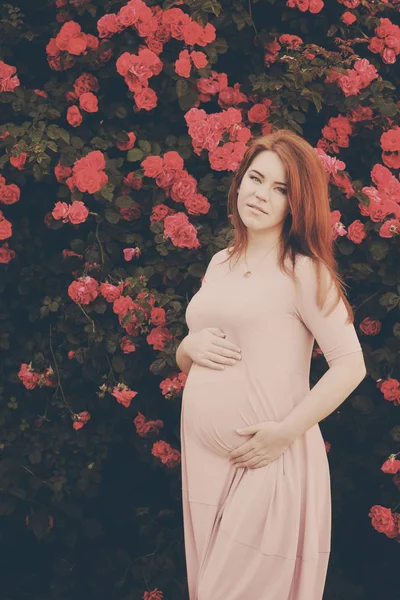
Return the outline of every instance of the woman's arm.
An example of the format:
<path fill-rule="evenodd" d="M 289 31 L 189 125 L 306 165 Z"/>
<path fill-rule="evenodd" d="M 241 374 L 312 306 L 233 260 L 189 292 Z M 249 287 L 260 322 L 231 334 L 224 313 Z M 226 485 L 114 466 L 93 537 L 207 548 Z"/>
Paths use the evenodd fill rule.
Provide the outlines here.
<path fill-rule="evenodd" d="M 193 363 L 193 360 L 186 354 L 185 349 L 185 341 L 188 336 L 186 336 L 181 342 L 176 352 L 176 362 L 181 371 L 187 376 Z"/>

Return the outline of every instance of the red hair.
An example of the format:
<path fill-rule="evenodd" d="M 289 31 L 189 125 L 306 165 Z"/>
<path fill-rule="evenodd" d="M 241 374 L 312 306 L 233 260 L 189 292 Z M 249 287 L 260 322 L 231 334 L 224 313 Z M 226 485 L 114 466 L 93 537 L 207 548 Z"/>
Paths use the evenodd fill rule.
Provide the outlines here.
<path fill-rule="evenodd" d="M 318 281 L 316 302 L 319 309 L 323 308 L 328 290 L 323 291 L 321 284 L 321 270 L 325 264 L 337 292 L 337 299 L 328 314 L 333 310 L 342 298 L 347 310 L 349 323 L 354 323 L 354 313 L 346 297 L 345 284 L 340 275 L 334 253 L 329 192 L 329 177 L 320 159 L 312 146 L 303 138 L 289 129 L 273 129 L 270 134 L 253 138 L 235 174 L 228 193 L 228 217 L 232 216 L 231 222 L 234 229 L 234 242 L 227 248 L 229 255 L 227 260 L 231 260 L 237 254 L 238 260 L 247 248 L 248 244 L 247 230 L 239 215 L 237 204 L 238 188 L 246 172 L 257 155 L 266 150 L 275 152 L 283 164 L 286 172 L 287 194 L 290 210 L 284 222 L 278 250 L 278 263 L 280 268 L 297 282 L 294 270 L 298 255 L 303 255 L 311 258 L 317 270 Z M 287 257 L 291 262 L 293 272 L 288 272 L 286 262 Z"/>

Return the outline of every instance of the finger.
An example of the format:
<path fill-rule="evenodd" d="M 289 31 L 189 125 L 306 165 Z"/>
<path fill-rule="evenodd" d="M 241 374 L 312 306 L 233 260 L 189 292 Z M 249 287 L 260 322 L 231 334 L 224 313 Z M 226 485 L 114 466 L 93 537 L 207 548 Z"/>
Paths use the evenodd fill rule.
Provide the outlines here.
<path fill-rule="evenodd" d="M 225 350 L 229 352 L 235 353 L 239 352 L 240 354 L 241 350 L 238 345 L 228 341 L 229 340 L 221 339 L 217 338 L 212 340 L 212 344 L 216 346 L 220 349 Z"/>
<path fill-rule="evenodd" d="M 244 463 L 239 465 L 240 467 L 247 468 L 258 468 L 260 461 L 261 463 L 260 457 L 257 457 Z"/>
<path fill-rule="evenodd" d="M 248 452 L 244 455 L 235 459 L 233 459 L 235 463 L 242 463 L 246 461 L 250 460 L 254 458 L 259 454 L 257 452 L 254 448 L 252 451 Z"/>
<path fill-rule="evenodd" d="M 238 448 L 233 451 L 230 455 L 230 459 L 235 459 L 244 455 L 248 452 L 249 452 L 255 449 L 253 445 L 252 445 L 250 441 L 243 444 Z"/>
<path fill-rule="evenodd" d="M 222 356 L 216 353 L 209 351 L 207 353 L 207 359 L 218 363 L 228 365 L 234 364 L 238 361 L 233 357 L 234 356 L 227 353 L 225 354 L 227 355 Z"/>
<path fill-rule="evenodd" d="M 260 468 L 268 465 L 270 463 L 266 460 L 263 460 L 253 467 L 251 468 Z"/>
<path fill-rule="evenodd" d="M 247 467 L 252 466 L 256 464 L 263 458 L 258 455 L 254 455 L 244 460 L 236 460 L 234 464 L 238 466 L 243 466 Z"/>

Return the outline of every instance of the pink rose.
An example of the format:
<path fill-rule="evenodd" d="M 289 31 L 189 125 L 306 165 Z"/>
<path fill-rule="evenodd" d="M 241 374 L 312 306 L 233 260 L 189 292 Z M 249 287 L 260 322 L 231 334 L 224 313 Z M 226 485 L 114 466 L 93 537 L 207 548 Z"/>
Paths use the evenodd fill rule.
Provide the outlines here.
<path fill-rule="evenodd" d="M 72 106 L 68 108 L 67 113 L 67 120 L 69 124 L 73 127 L 77 127 L 81 124 L 83 119 L 78 107 L 76 106 Z"/>
<path fill-rule="evenodd" d="M 96 96 L 91 92 L 85 92 L 80 95 L 79 100 L 79 104 L 81 108 L 87 112 L 93 113 L 98 111 L 98 100 Z"/>
<path fill-rule="evenodd" d="M 85 204 L 81 201 L 74 201 L 69 209 L 68 217 L 69 221 L 73 224 L 79 224 L 85 222 L 88 216 L 89 212 Z"/>

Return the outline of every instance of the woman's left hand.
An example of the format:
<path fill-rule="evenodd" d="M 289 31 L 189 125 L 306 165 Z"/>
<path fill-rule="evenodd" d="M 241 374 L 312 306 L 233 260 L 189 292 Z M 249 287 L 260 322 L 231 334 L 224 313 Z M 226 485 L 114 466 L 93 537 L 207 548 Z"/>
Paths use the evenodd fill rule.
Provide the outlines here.
<path fill-rule="evenodd" d="M 247 468 L 259 468 L 265 466 L 278 458 L 291 444 L 294 440 L 288 435 L 281 422 L 271 421 L 267 421 L 237 430 L 235 431 L 240 435 L 253 435 L 250 439 L 234 450 L 228 455 L 234 467 Z"/>

